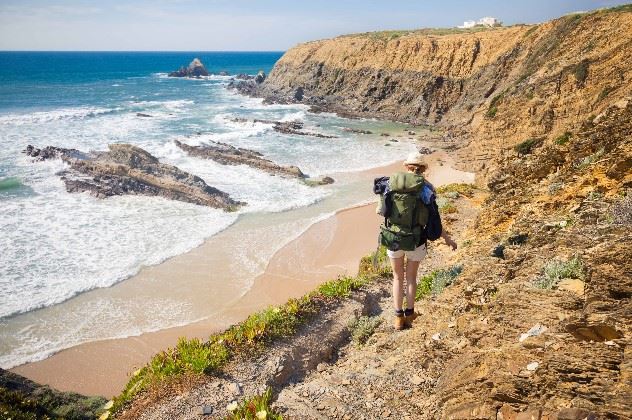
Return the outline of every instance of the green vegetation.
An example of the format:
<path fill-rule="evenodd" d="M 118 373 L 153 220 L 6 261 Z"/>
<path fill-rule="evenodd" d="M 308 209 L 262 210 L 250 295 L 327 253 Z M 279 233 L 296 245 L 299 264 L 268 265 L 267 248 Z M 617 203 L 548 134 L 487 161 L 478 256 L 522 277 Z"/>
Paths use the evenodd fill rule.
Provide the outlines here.
<path fill-rule="evenodd" d="M 598 96 L 597 101 L 601 101 L 607 97 L 611 92 L 615 90 L 615 88 L 610 86 L 606 86 L 600 93 Z"/>
<path fill-rule="evenodd" d="M 272 394 L 271 388 L 268 388 L 264 394 L 252 397 L 241 402 L 230 415 L 225 418 L 225 420 L 282 420 L 282 416 L 276 413 L 270 406 Z"/>
<path fill-rule="evenodd" d="M 578 169 L 582 169 L 587 167 L 597 162 L 605 153 L 605 150 L 606 149 L 602 148 L 600 149 L 594 153 L 584 158 L 575 165 Z"/>
<path fill-rule="evenodd" d="M 369 38 L 373 39 L 385 41 L 389 41 L 409 34 L 413 32 L 408 30 L 392 30 L 390 31 L 385 31 L 375 32 L 369 33 Z"/>
<path fill-rule="evenodd" d="M 589 66 L 590 63 L 588 59 L 583 59 L 583 60 L 578 63 L 578 64 L 574 66 L 573 71 L 573 73 L 579 85 L 583 85 L 586 79 L 587 79 Z"/>
<path fill-rule="evenodd" d="M 468 197 L 472 197 L 476 191 L 476 187 L 472 184 L 462 183 L 453 183 L 438 187 L 436 190 L 438 194 L 455 193 Z"/>
<path fill-rule="evenodd" d="M 380 246 L 375 252 L 361 259 L 359 267 L 359 273 L 366 275 L 373 274 L 379 276 L 384 276 L 390 274 L 392 271 L 390 264 L 390 260 L 387 255 L 385 246 Z"/>
<path fill-rule="evenodd" d="M 498 109 L 498 107 L 502 101 L 504 97 L 505 92 L 501 92 L 501 93 L 493 97 L 491 101 L 488 109 L 486 113 L 486 117 L 490 118 L 494 118 L 497 113 Z"/>
<path fill-rule="evenodd" d="M 541 142 L 541 138 L 530 138 L 518 144 L 514 147 L 514 150 L 518 153 L 519 157 L 521 155 L 525 155 L 531 153 L 532 149 L 536 146 Z"/>
<path fill-rule="evenodd" d="M 555 144 L 559 145 L 563 145 L 567 144 L 572 136 L 572 133 L 568 131 L 566 131 L 555 139 L 554 142 Z"/>
<path fill-rule="evenodd" d="M 442 204 L 439 208 L 440 213 L 443 214 L 449 214 L 456 213 L 459 211 L 458 210 L 454 204 L 450 201 L 446 201 L 446 202 Z"/>
<path fill-rule="evenodd" d="M 374 332 L 377 327 L 381 324 L 382 320 L 379 316 L 370 317 L 368 316 L 362 316 L 353 320 L 349 324 L 349 329 L 351 332 L 351 336 L 354 343 L 359 346 L 365 344 Z"/>
<path fill-rule="evenodd" d="M 379 40 L 386 40 L 386 41 L 407 35 L 416 35 L 439 36 L 457 34 L 463 34 L 502 29 L 497 27 L 493 28 L 482 26 L 478 26 L 473 28 L 426 28 L 414 30 L 393 30 L 370 32 L 347 34 L 339 36 L 338 38 L 357 37 L 368 37 Z"/>
<path fill-rule="evenodd" d="M 419 280 L 415 299 L 418 300 L 430 294 L 437 296 L 460 275 L 463 269 L 462 265 L 454 265 L 454 266 L 444 269 L 435 270 L 429 274 L 425 275 Z"/>
<path fill-rule="evenodd" d="M 537 25 L 532 25 L 525 33 L 523 37 L 526 38 L 530 36 L 534 31 L 538 29 L 539 25 L 535 24 Z"/>
<path fill-rule="evenodd" d="M 507 244 L 512 245 L 522 245 L 527 242 L 528 238 L 528 234 L 524 233 L 518 233 L 514 234 L 511 234 L 507 239 Z"/>
<path fill-rule="evenodd" d="M 314 291 L 298 299 L 290 299 L 286 304 L 276 307 L 271 307 L 250 316 L 243 322 L 232 327 L 224 332 L 212 335 L 206 343 L 196 339 L 181 338 L 175 348 L 169 349 L 154 356 L 148 364 L 135 373 L 121 394 L 114 399 L 113 413 L 118 411 L 138 393 L 156 384 L 186 375 L 211 374 L 217 372 L 233 357 L 238 354 L 258 352 L 275 339 L 292 335 L 301 324 L 316 314 L 329 302 L 343 299 L 364 285 L 390 272 L 385 249 L 381 248 L 374 254 L 363 258 L 360 265 L 360 273 L 355 277 L 343 277 L 324 283 Z"/>
<path fill-rule="evenodd" d="M 21 420 L 50 419 L 94 419 L 103 411 L 103 407 L 106 401 L 103 397 L 87 397 L 77 394 L 57 391 L 45 386 L 39 386 L 31 383 L 24 385 L 24 390 L 10 390 L 0 385 L 0 418 L 4 419 Z M 35 388 L 30 389 L 32 384 Z"/>
<path fill-rule="evenodd" d="M 632 12 L 632 4 L 624 4 L 626 5 L 617 6 L 598 10 L 597 13 L 613 13 L 628 12 Z"/>
<path fill-rule="evenodd" d="M 585 271 L 583 263 L 578 256 L 575 256 L 567 261 L 553 260 L 549 261 L 543 268 L 543 274 L 534 281 L 534 284 L 537 288 L 549 290 L 555 288 L 562 279 L 578 279 L 583 280 L 585 276 Z"/>

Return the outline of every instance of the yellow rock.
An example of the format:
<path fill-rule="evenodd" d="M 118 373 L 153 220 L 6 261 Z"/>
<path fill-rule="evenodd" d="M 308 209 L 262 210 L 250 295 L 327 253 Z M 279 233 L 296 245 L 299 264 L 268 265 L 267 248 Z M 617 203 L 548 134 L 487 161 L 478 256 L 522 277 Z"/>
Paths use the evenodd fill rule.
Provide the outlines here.
<path fill-rule="evenodd" d="M 558 284 L 558 289 L 568 291 L 576 294 L 580 296 L 584 296 L 584 290 L 585 284 L 582 280 L 576 279 L 562 279 Z"/>

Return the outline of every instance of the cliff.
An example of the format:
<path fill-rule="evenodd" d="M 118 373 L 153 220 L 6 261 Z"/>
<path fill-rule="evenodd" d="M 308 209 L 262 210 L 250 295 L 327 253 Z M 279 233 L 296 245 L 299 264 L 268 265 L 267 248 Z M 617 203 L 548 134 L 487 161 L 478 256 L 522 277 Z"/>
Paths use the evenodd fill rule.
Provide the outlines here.
<path fill-rule="evenodd" d="M 391 119 L 444 127 L 459 141 L 461 162 L 471 170 L 481 170 L 496 153 L 534 136 L 551 137 L 573 128 L 587 116 L 599 114 L 610 105 L 629 95 L 632 72 L 632 5 L 589 13 L 569 15 L 540 25 L 525 25 L 476 31 L 448 30 L 397 31 L 350 35 L 298 45 L 287 52 L 278 62 L 257 93 L 271 101 L 295 101 L 302 96 L 302 102 L 314 105 L 315 109 L 335 111 L 343 114 Z M 304 95 L 295 95 L 299 89 Z"/>
<path fill-rule="evenodd" d="M 564 17 L 543 24 L 476 31 L 431 30 L 351 35 L 299 45 L 285 54 L 264 83 L 249 85 L 247 91 L 276 102 L 300 102 L 346 115 L 387 118 L 437 126 L 442 130 L 434 142 L 456 150 L 463 165 L 480 172 L 479 187 L 455 185 L 440 190 L 442 218 L 460 245 L 456 254 L 435 246 L 423 264 L 415 309 L 421 315 L 410 330 L 393 331 L 388 268 L 376 269 L 364 259 L 359 276 L 330 282 L 303 298 L 256 314 L 225 332 L 211 336 L 207 342 L 182 339 L 175 348 L 159 353 L 133 376 L 111 411 L 118 418 L 198 418 L 203 413 L 215 418 L 277 418 L 279 412 L 287 418 L 558 419 L 630 418 L 632 414 L 632 345 L 632 271 L 629 241 L 632 217 L 632 5 Z"/>

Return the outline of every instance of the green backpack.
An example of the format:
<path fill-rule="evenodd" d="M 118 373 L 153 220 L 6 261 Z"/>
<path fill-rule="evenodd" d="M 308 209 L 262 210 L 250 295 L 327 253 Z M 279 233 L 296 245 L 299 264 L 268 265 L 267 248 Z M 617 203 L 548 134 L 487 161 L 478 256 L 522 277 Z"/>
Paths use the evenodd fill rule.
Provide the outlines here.
<path fill-rule="evenodd" d="M 398 172 L 389 179 L 390 192 L 380 198 L 383 200 L 391 200 L 386 206 L 389 210 L 385 217 L 385 223 L 380 227 L 379 243 L 392 251 L 402 250 L 411 251 L 426 242 L 424 227 L 428 220 L 428 210 L 419 197 L 425 182 L 424 176 L 406 172 Z"/>

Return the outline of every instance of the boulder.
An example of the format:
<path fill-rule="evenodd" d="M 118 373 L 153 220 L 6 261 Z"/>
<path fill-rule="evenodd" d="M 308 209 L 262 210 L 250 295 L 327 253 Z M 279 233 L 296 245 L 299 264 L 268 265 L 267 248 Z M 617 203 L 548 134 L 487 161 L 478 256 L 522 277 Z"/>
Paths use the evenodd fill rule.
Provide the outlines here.
<path fill-rule="evenodd" d="M 303 87 L 298 87 L 295 92 L 294 95 L 294 99 L 297 101 L 302 101 L 304 97 L 304 91 Z"/>
<path fill-rule="evenodd" d="M 196 78 L 204 76 L 209 76 L 210 74 L 198 58 L 194 58 L 192 62 L 186 67 L 182 67 L 179 69 L 168 74 L 169 77 L 192 77 Z"/>
<path fill-rule="evenodd" d="M 170 199 L 232 211 L 245 204 L 231 199 L 228 194 L 208 185 L 200 178 L 171 165 L 160 163 L 158 159 L 143 149 L 129 144 L 110 144 L 109 151 L 93 152 L 88 154 L 72 149 L 59 148 L 50 146 L 43 149 L 39 149 L 29 145 L 24 152 L 39 161 L 58 157 L 70 167 L 60 174 L 68 192 L 87 192 L 99 198 L 104 198 L 117 195 L 141 195 L 158 196 Z"/>
<path fill-rule="evenodd" d="M 266 75 L 264 71 L 262 70 L 261 69 L 255 77 L 254 80 L 257 84 L 259 84 L 263 83 L 266 79 Z"/>

